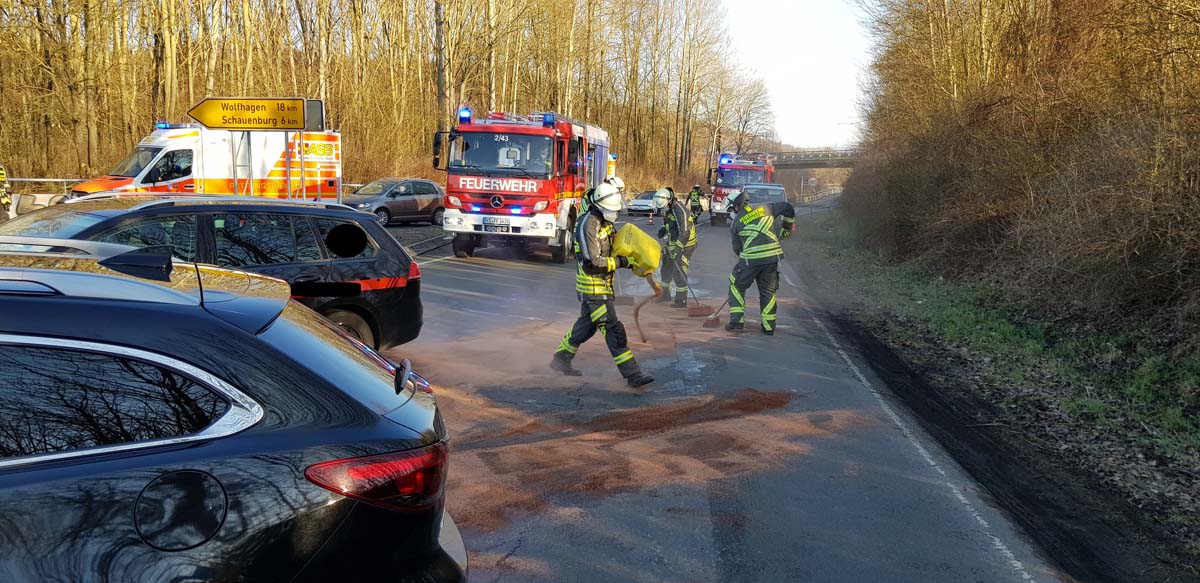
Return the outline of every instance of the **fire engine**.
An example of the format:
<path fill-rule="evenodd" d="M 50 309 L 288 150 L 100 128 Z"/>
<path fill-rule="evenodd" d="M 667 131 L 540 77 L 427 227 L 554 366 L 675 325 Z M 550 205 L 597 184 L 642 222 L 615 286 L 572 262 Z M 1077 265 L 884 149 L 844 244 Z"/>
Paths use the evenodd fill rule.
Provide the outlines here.
<path fill-rule="evenodd" d="M 750 155 L 744 158 L 736 158 L 733 154 L 723 153 L 719 156 L 716 168 L 710 168 L 708 172 L 708 184 L 712 185 L 715 173 L 715 180 L 710 207 L 710 221 L 713 226 L 727 224 L 731 212 L 726 207 L 725 199 L 746 184 L 773 182 L 774 168 L 769 157 L 763 154 Z"/>
<path fill-rule="evenodd" d="M 197 124 L 179 124 L 157 123 L 153 132 L 140 141 L 131 154 L 107 174 L 75 185 L 72 191 L 73 197 L 103 192 L 146 192 L 266 196 L 280 198 L 339 199 L 342 173 L 340 133 L 333 131 L 280 132 L 276 131 L 240 131 L 209 129 Z"/>
<path fill-rule="evenodd" d="M 443 228 L 454 236 L 453 249 L 457 257 L 470 257 L 477 248 L 489 244 L 543 243 L 548 246 L 555 261 L 565 263 L 572 253 L 574 222 L 580 211 L 580 200 L 586 189 L 599 185 L 615 168 L 615 157 L 610 157 L 608 135 L 603 129 L 550 113 L 523 115 L 490 112 L 484 119 L 476 119 L 468 106 L 458 111 L 458 123 L 448 134 L 449 155 L 444 169 L 439 160 L 443 147 L 442 133 L 434 135 L 434 167 L 448 171 Z"/>

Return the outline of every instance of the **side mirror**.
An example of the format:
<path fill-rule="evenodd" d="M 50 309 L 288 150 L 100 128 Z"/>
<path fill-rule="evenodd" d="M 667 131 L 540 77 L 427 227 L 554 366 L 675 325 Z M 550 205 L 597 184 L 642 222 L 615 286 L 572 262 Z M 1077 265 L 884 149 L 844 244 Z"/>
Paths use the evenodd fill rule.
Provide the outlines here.
<path fill-rule="evenodd" d="M 360 226 L 349 223 L 343 223 L 332 228 L 326 236 L 325 241 L 327 249 L 338 258 L 351 258 L 356 257 L 364 251 L 368 244 L 367 236 Z"/>
<path fill-rule="evenodd" d="M 157 183 L 163 181 L 162 177 L 162 173 L 158 167 L 154 167 L 149 170 L 146 175 L 142 182 L 145 183 Z"/>
<path fill-rule="evenodd" d="M 441 152 L 443 148 L 443 136 L 441 132 L 436 132 L 433 137 L 432 147 L 433 167 L 435 169 L 441 169 Z"/>
<path fill-rule="evenodd" d="M 712 181 L 713 169 L 709 168 L 707 172 L 706 183 L 706 184 L 711 185 Z"/>

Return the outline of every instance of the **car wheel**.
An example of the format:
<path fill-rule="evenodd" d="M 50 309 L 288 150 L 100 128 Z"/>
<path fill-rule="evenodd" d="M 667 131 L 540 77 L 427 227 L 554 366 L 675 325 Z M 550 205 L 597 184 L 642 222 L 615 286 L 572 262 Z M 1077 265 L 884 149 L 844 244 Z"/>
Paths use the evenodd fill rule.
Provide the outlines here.
<path fill-rule="evenodd" d="M 444 212 L 445 212 L 443 208 L 439 208 L 434 211 L 431 220 L 431 224 L 435 226 L 443 226 Z"/>
<path fill-rule="evenodd" d="M 391 213 L 385 208 L 380 208 L 374 211 L 374 213 L 380 224 L 385 226 L 389 224 L 391 220 Z"/>
<path fill-rule="evenodd" d="M 325 314 L 325 317 L 336 324 L 347 333 L 364 344 L 372 348 L 376 348 L 376 344 L 373 332 L 368 322 L 356 313 L 345 310 L 332 310 Z"/>

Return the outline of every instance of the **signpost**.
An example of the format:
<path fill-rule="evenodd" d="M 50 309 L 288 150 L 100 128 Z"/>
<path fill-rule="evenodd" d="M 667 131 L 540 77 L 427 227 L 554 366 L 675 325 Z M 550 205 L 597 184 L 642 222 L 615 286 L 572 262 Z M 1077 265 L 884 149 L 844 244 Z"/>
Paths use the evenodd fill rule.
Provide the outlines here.
<path fill-rule="evenodd" d="M 254 130 L 303 131 L 306 126 L 305 121 L 306 113 L 305 100 L 301 98 L 206 98 L 189 110 L 188 116 L 210 129 L 239 130 Z"/>
<path fill-rule="evenodd" d="M 234 131 L 283 131 L 286 148 L 288 198 L 291 198 L 291 131 L 304 131 L 306 127 L 306 100 L 302 98 L 206 98 L 190 109 L 187 115 L 207 128 Z M 247 169 L 251 195 L 253 193 L 253 173 L 251 160 L 249 135 L 243 132 L 243 141 L 246 146 Z M 235 161 L 235 191 L 238 180 Z M 301 146 L 301 166 L 303 169 L 303 150 Z M 302 178 L 302 189 L 305 184 Z M 303 136 L 300 141 L 302 146 Z"/>

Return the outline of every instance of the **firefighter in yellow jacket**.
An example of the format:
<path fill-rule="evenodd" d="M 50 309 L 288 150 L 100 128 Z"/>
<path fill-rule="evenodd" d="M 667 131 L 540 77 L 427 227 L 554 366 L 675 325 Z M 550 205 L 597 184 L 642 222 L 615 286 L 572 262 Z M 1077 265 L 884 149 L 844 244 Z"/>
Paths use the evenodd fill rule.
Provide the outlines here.
<path fill-rule="evenodd" d="M 791 235 L 795 228 L 795 208 L 785 201 L 751 206 L 743 189 L 731 195 L 728 202 L 731 212 L 735 213 L 731 228 L 733 250 L 739 258 L 730 277 L 729 303 L 730 321 L 724 328 L 729 331 L 739 331 L 744 329 L 745 304 L 744 295 L 752 283 L 757 285 L 760 301 L 762 334 L 774 335 L 776 320 L 776 293 L 779 283 L 778 262 L 784 256 L 780 240 Z"/>
<path fill-rule="evenodd" d="M 577 264 L 576 287 L 581 304 L 581 313 L 570 332 L 561 340 L 550 364 L 552 369 L 569 376 L 582 376 L 581 372 L 571 366 L 572 361 L 581 345 L 599 331 L 603 337 L 618 369 L 631 387 L 640 387 L 655 380 L 641 371 L 628 345 L 628 338 L 624 326 L 617 317 L 614 301 L 614 274 L 617 269 L 632 267 L 627 257 L 613 255 L 614 223 L 621 207 L 621 196 L 617 187 L 605 182 L 592 191 L 587 212 L 577 220 L 574 241 Z"/>
<path fill-rule="evenodd" d="M 660 239 L 666 238 L 667 242 L 662 270 L 664 284 L 669 292 L 663 295 L 662 302 L 674 298 L 673 308 L 687 308 L 688 284 L 688 274 L 690 259 L 697 245 L 697 236 L 694 217 L 675 196 L 672 189 L 665 187 L 656 191 L 654 199 L 656 206 L 664 211 L 664 226 L 657 232 Z"/>

